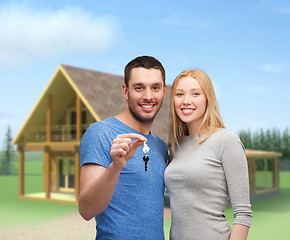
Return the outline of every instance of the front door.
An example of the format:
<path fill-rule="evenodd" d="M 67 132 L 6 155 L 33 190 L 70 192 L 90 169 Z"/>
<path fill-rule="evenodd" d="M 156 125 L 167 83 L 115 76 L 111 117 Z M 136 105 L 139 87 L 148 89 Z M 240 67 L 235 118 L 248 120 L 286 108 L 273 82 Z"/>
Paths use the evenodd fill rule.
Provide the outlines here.
<path fill-rule="evenodd" d="M 75 160 L 70 158 L 60 158 L 58 161 L 58 174 L 59 172 L 58 180 L 59 190 L 62 192 L 74 192 L 75 190 Z"/>

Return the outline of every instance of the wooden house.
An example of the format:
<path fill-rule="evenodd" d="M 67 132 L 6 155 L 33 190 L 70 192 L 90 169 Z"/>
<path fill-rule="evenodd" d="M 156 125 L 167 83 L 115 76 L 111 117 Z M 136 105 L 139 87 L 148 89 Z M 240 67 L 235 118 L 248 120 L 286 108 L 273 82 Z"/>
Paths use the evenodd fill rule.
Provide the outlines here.
<path fill-rule="evenodd" d="M 26 120 L 13 141 L 13 144 L 17 144 L 17 148 L 19 153 L 19 194 L 20 198 L 36 199 L 50 201 L 60 201 L 77 202 L 79 191 L 79 145 L 82 135 L 91 123 L 102 120 L 119 113 L 125 108 L 126 103 L 121 90 L 123 83 L 123 77 L 115 75 L 83 69 L 60 64 L 56 71 Z M 24 169 L 25 161 L 24 157 L 26 151 L 44 151 L 44 187 L 43 192 L 37 193 L 25 193 L 24 185 L 25 179 Z M 162 108 L 159 112 L 153 124 L 152 131 L 166 141 L 169 130 L 169 90 L 163 104 Z"/>
<path fill-rule="evenodd" d="M 249 177 L 250 185 L 250 190 L 251 198 L 254 199 L 269 196 L 275 195 L 279 194 L 279 158 L 283 155 L 277 152 L 254 150 L 246 149 L 246 154 L 248 162 Z"/>
<path fill-rule="evenodd" d="M 17 144 L 17 148 L 19 153 L 19 195 L 21 198 L 42 200 L 49 201 L 62 201 L 76 203 L 79 195 L 79 145 L 82 135 L 92 122 L 103 120 L 110 116 L 113 116 L 121 112 L 126 107 L 126 102 L 122 94 L 121 88 L 123 84 L 123 77 L 115 75 L 64 65 L 60 65 L 54 74 L 37 102 L 13 141 L 13 144 Z M 248 160 L 251 196 L 262 196 L 275 194 L 279 194 L 279 161 L 280 153 L 251 150 L 246 149 L 246 155 Z M 35 193 L 26 193 L 24 185 L 25 179 L 24 169 L 25 161 L 25 151 L 42 151 L 44 167 L 43 174 L 44 181 L 43 191 Z M 170 90 L 170 86 L 167 86 L 167 94 L 162 107 L 155 120 L 152 128 L 152 132 L 158 135 L 166 142 L 168 142 L 169 126 Z M 261 173 L 263 180 L 261 185 Z"/>

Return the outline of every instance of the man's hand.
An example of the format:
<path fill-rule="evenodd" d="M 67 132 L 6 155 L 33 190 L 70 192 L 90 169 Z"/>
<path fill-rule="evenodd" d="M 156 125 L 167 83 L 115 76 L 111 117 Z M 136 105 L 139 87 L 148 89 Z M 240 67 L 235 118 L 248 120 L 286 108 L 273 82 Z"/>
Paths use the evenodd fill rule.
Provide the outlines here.
<path fill-rule="evenodd" d="M 130 133 L 128 134 L 123 134 L 119 135 L 113 140 L 111 148 L 110 154 L 113 160 L 113 164 L 118 168 L 123 169 L 125 166 L 127 161 L 133 157 L 136 151 L 139 146 L 143 145 L 144 141 L 148 140 L 143 136 L 139 134 Z M 137 140 L 133 142 L 132 139 L 137 139 Z"/>

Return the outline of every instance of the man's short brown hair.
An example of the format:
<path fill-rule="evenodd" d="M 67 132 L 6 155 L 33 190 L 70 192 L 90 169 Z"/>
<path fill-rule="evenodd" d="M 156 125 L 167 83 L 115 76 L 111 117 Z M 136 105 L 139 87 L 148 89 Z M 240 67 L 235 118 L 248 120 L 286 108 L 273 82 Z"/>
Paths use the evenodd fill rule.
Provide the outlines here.
<path fill-rule="evenodd" d="M 124 70 L 124 81 L 126 86 L 128 87 L 128 83 L 130 78 L 130 73 L 133 68 L 141 67 L 147 69 L 151 69 L 151 68 L 155 69 L 159 69 L 161 71 L 162 77 L 165 86 L 165 70 L 161 63 L 158 60 L 151 56 L 141 56 L 134 59 L 127 64 Z"/>

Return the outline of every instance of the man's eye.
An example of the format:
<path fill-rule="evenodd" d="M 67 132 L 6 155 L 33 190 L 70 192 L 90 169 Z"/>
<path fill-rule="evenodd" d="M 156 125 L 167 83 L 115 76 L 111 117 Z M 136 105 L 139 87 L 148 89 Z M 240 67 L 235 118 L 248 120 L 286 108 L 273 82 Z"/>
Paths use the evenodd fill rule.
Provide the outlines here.
<path fill-rule="evenodd" d="M 161 88 L 159 86 L 155 86 L 154 88 L 153 86 L 153 90 L 159 90 Z"/>
<path fill-rule="evenodd" d="M 142 90 L 142 87 L 135 87 L 135 90 L 139 91 Z"/>

